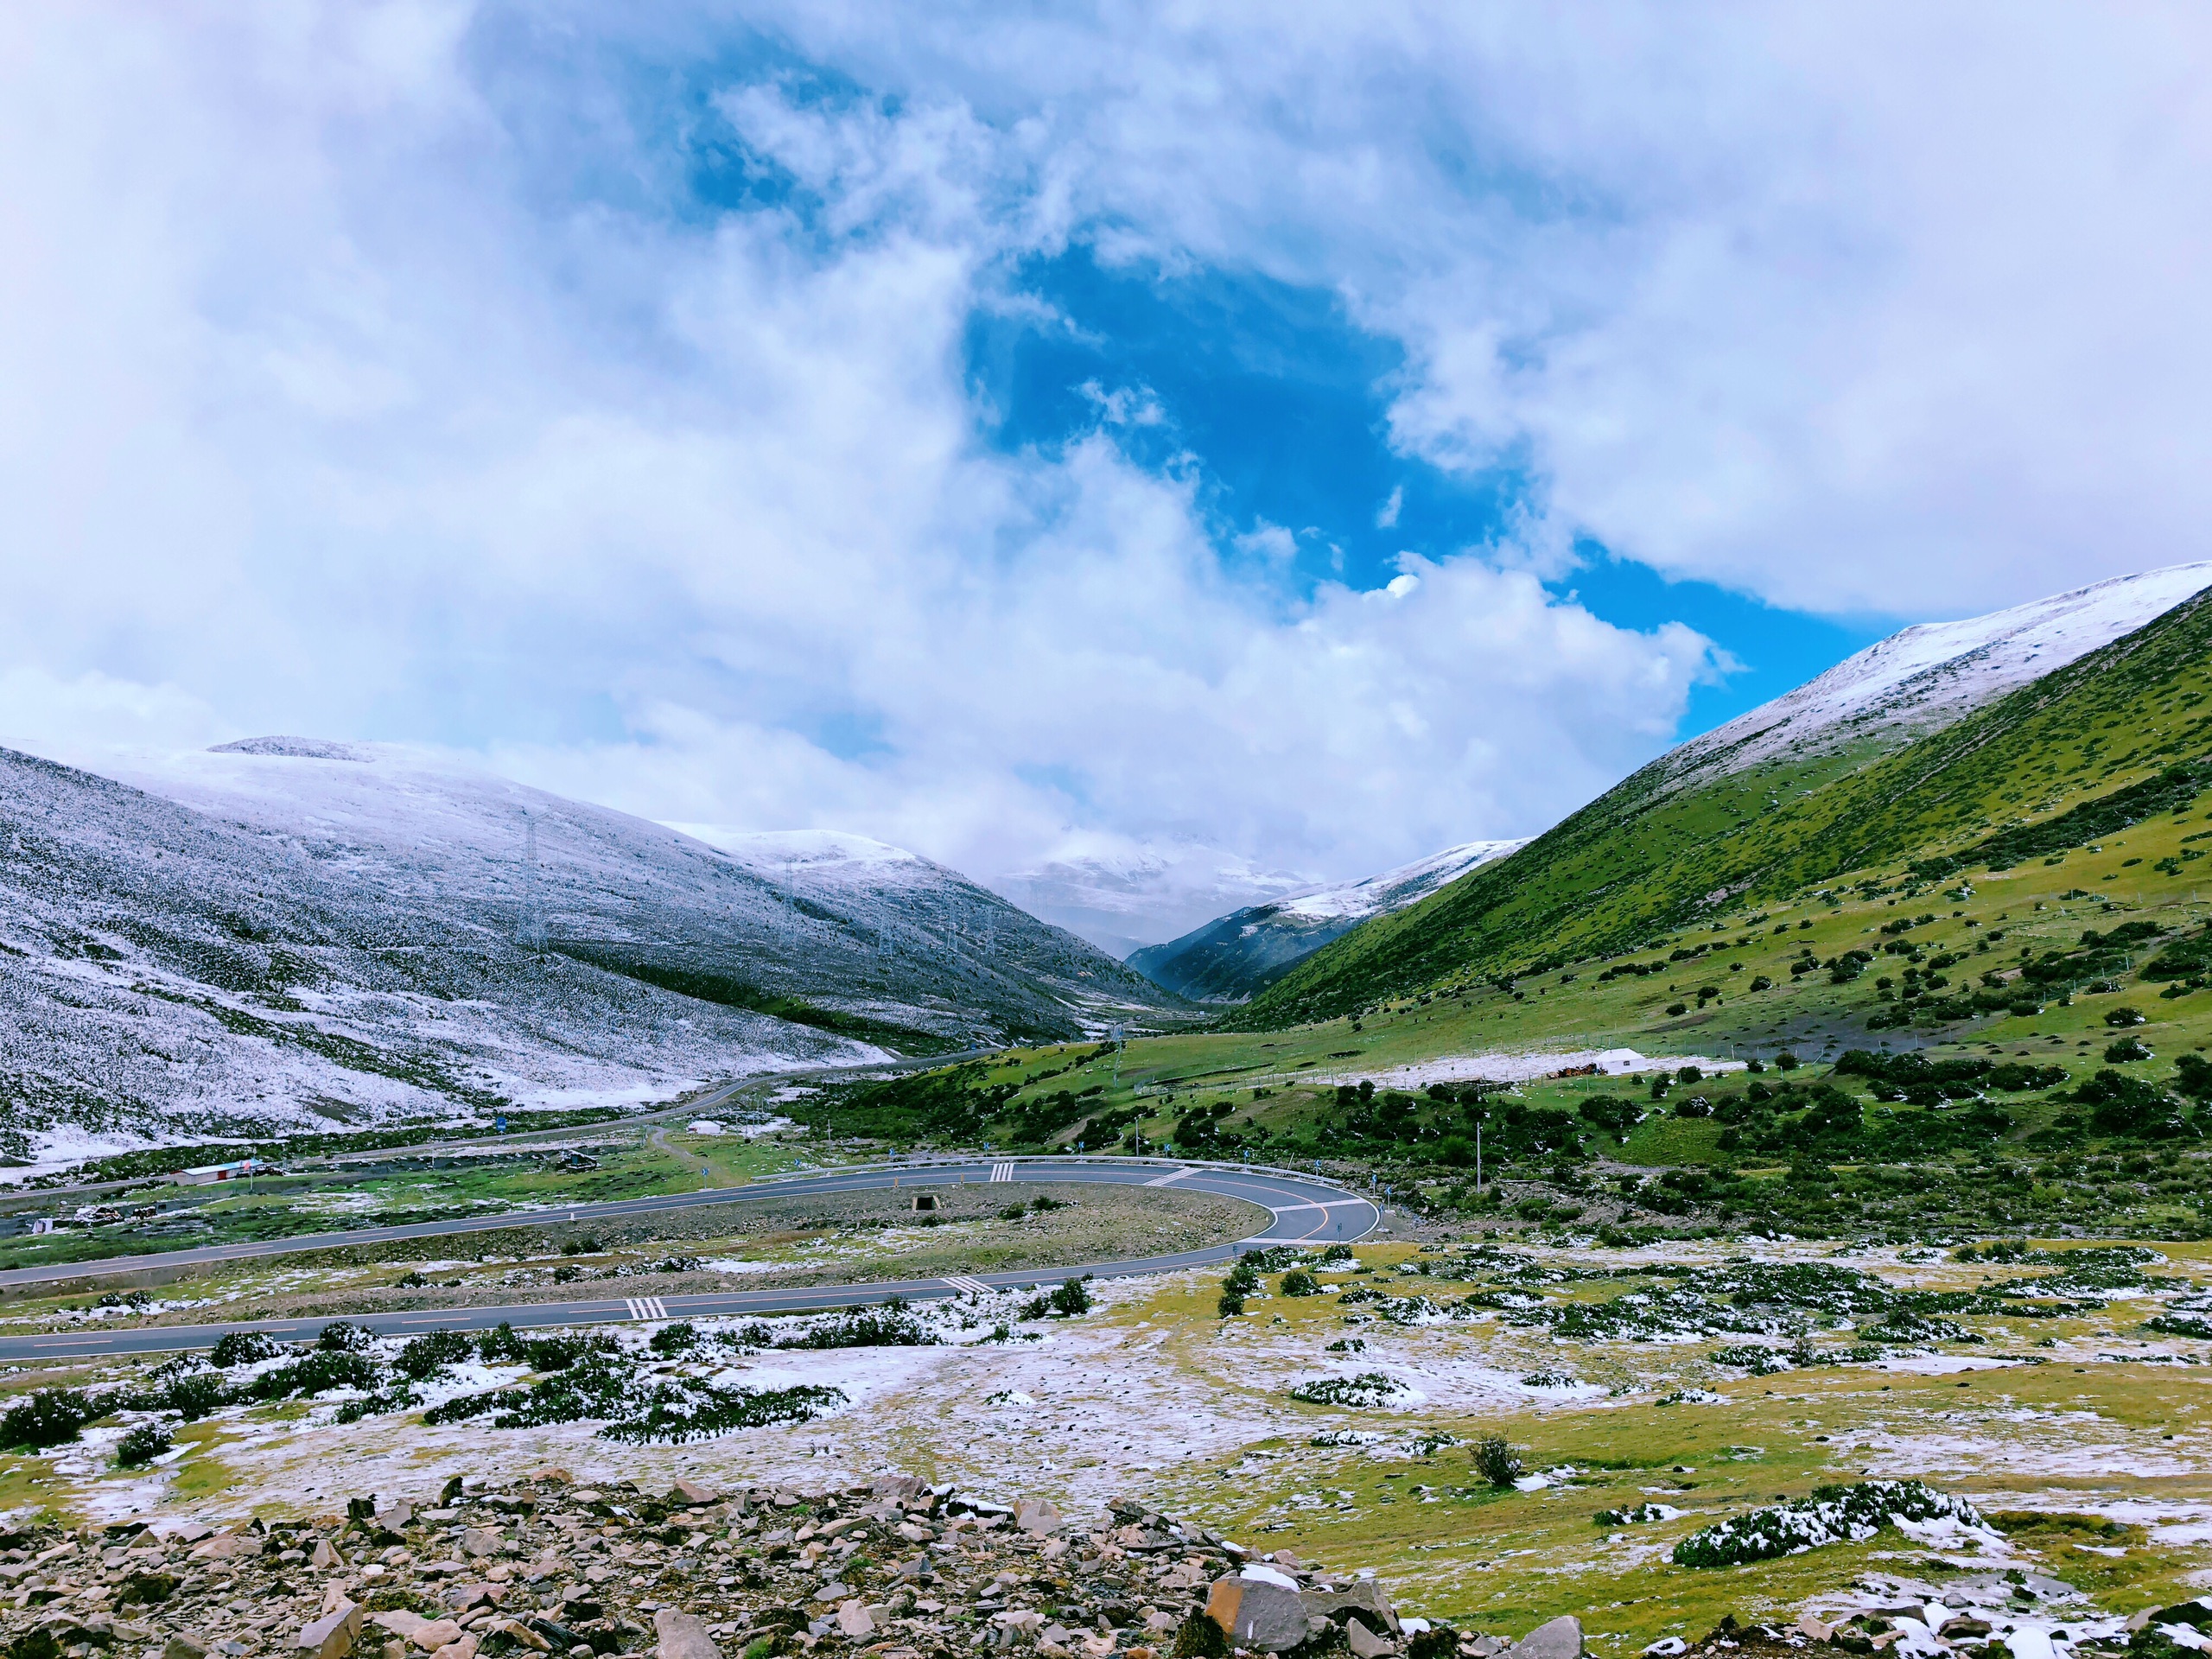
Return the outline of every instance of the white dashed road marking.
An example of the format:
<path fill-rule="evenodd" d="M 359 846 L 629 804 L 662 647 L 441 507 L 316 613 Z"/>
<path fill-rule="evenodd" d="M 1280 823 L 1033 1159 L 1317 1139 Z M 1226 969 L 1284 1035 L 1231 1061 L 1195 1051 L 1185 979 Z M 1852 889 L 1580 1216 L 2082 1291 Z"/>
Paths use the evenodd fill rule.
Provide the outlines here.
<path fill-rule="evenodd" d="M 976 1278 L 960 1275 L 946 1275 L 944 1281 L 963 1294 L 993 1294 L 994 1287 Z"/>
<path fill-rule="evenodd" d="M 655 1297 L 626 1299 L 629 1319 L 635 1320 L 658 1320 L 668 1319 L 667 1310 L 662 1300 Z"/>

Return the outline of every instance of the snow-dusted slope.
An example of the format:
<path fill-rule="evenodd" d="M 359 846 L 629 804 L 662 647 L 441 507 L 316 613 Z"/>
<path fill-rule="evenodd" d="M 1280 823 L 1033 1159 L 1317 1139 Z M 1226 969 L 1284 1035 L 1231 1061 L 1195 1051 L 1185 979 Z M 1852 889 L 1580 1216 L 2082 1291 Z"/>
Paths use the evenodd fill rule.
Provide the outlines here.
<path fill-rule="evenodd" d="M 1977 618 L 1908 627 L 1851 658 L 1803 685 L 1680 747 L 1662 760 L 1668 787 L 1777 758 L 1813 758 L 1872 740 L 1888 748 L 1937 728 L 2145 625 L 2212 584 L 2212 563 L 2195 563 L 2114 579 Z"/>
<path fill-rule="evenodd" d="M 675 830 L 391 746 L 264 738 L 201 753 L 138 756 L 107 779 L 0 749 L 0 1157 L 19 1159 L 170 1139 L 454 1116 L 493 1108 L 665 1098 L 688 1084 L 772 1068 L 864 1062 L 925 1031 L 942 1043 L 1025 1034 L 1074 1036 L 1172 1001 L 1136 973 L 938 865 L 860 838 L 810 834 L 730 838 L 741 857 Z"/>
<path fill-rule="evenodd" d="M 1174 940 L 1132 952 L 1128 963 L 1167 988 L 1194 1000 L 1231 1001 L 1247 998 L 1290 969 L 1296 963 L 1370 917 L 1408 906 L 1481 865 L 1503 858 L 1526 843 L 1525 839 L 1469 842 L 1357 882 L 1316 887 L 1269 903 L 1235 911 Z"/>
<path fill-rule="evenodd" d="M 795 1065 L 849 1064 L 880 1057 L 880 1051 L 804 1026 L 682 996 L 517 942 L 512 905 L 404 880 L 403 862 L 327 827 L 302 835 L 248 827 L 81 772 L 0 749 L 0 1157 L 38 1162 L 163 1141 L 478 1116 L 503 1105 L 582 1105 L 663 1098 L 697 1082 Z M 461 862 L 445 851 L 435 864 L 450 873 Z"/>
<path fill-rule="evenodd" d="M 430 753 L 399 747 L 273 737 L 112 768 L 122 779 L 290 848 L 296 855 L 428 906 L 454 907 L 484 925 L 602 966 L 658 976 L 704 973 L 736 995 L 791 999 L 851 1020 L 987 1042 L 1014 1034 L 1074 1036 L 1130 1007 L 1157 1007 L 1166 1000 L 1136 973 L 940 866 L 865 838 L 825 832 L 751 833 L 696 825 L 696 835 L 527 787 Z"/>

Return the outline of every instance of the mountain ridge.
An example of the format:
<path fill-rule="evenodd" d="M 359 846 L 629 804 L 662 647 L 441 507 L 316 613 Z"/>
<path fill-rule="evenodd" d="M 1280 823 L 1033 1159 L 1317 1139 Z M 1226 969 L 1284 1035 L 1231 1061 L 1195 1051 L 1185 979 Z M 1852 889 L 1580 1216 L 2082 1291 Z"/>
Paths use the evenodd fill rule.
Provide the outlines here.
<path fill-rule="evenodd" d="M 1998 797 L 2032 816 L 2061 808 L 2061 799 L 2022 803 L 2019 780 L 2044 775 L 2024 732 L 2052 707 L 2094 704 L 2101 684 L 2180 697 L 2158 688 L 2185 683 L 2212 644 L 2212 565 L 2174 567 L 2134 581 L 2136 595 L 2192 592 L 2133 630 L 2094 644 L 2076 632 L 2072 656 L 2019 683 L 1982 682 L 1989 698 L 1927 730 L 1925 704 L 1904 706 L 1885 728 L 1859 725 L 1827 743 L 1744 757 L 1741 735 L 1765 730 L 1758 711 L 1657 759 L 1536 839 L 1509 864 L 1474 872 L 1408 909 L 1371 920 L 1318 952 L 1224 1022 L 1236 1029 L 1333 1017 L 1453 975 L 1506 976 L 1647 944 L 1658 935 L 1761 894 L 1824 880 L 1980 832 Z M 2104 763 L 2090 740 L 2052 731 L 2033 740 L 2079 755 L 2077 774 Z M 2124 757 L 2139 773 L 2185 756 L 2170 746 Z M 2105 628 L 2134 619 L 2126 607 L 2102 607 L 2094 614 Z M 1929 792 L 1948 772 L 1955 784 Z"/>
<path fill-rule="evenodd" d="M 1467 842 L 1356 881 L 1319 885 L 1215 918 L 1173 941 L 1141 948 L 1124 960 L 1168 990 L 1198 1001 L 1230 1002 L 1245 1000 L 1291 970 L 1298 962 L 1370 917 L 1402 908 L 1479 866 L 1506 856 L 1527 842 L 1523 839 Z"/>

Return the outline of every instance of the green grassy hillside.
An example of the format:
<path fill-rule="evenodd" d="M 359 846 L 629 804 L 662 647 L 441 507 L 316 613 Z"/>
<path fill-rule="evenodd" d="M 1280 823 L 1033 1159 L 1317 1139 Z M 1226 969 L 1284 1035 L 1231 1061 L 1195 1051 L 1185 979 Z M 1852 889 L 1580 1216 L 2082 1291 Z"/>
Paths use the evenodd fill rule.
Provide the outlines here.
<path fill-rule="evenodd" d="M 2212 750 L 2212 593 L 1940 731 L 1885 753 L 1866 747 L 1815 760 L 1766 762 L 1684 786 L 1675 756 L 1653 763 L 1514 855 L 1470 874 L 1419 905 L 1368 923 L 1327 947 L 1223 1023 L 1236 1029 L 1271 1029 L 1350 1014 L 1391 997 L 1464 981 L 1539 974 L 1585 960 L 1649 948 L 1671 932 L 1837 884 L 1885 884 L 1885 867 L 1918 862 L 1923 879 L 1971 868 L 1981 843 L 2012 830 L 1984 858 L 2021 855 L 2021 828 L 2050 823 L 2044 858 L 2192 793 L 2193 776 L 2068 820 L 2066 816 Z"/>

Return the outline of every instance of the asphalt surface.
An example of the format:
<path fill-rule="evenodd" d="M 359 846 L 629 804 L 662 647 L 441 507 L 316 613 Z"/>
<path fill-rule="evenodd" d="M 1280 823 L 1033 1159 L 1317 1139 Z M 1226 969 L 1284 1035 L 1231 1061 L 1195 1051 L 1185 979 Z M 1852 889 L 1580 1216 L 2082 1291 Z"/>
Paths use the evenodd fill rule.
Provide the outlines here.
<path fill-rule="evenodd" d="M 1379 1211 L 1368 1200 L 1318 1179 L 1230 1166 L 1140 1160 L 1039 1158 L 887 1166 L 686 1193 L 406 1226 L 363 1230 L 0 1274 L 0 1282 L 13 1284 L 124 1274 L 145 1268 L 262 1257 L 390 1241 L 460 1235 L 506 1228 L 634 1217 L 696 1207 L 851 1191 L 996 1182 L 1022 1185 L 1070 1183 L 1166 1186 L 1248 1201 L 1270 1211 L 1269 1225 L 1240 1242 L 1167 1255 L 1133 1257 L 1054 1268 L 863 1284 L 620 1298 L 345 1316 L 383 1336 L 409 1336 L 437 1330 L 486 1330 L 505 1322 L 524 1328 L 802 1312 L 1024 1287 L 1090 1274 L 1104 1279 L 1165 1273 L 1224 1262 L 1244 1249 L 1274 1244 L 1316 1245 L 1360 1239 L 1380 1223 Z M 87 1327 L 58 1332 L 0 1338 L 0 1363 L 37 1363 L 105 1355 L 180 1351 L 212 1346 L 226 1331 L 256 1329 L 280 1340 L 308 1340 L 332 1319 L 325 1316 L 305 1319 L 251 1320 L 193 1325 Z M 644 1291 L 651 1280 L 629 1281 Z"/>

